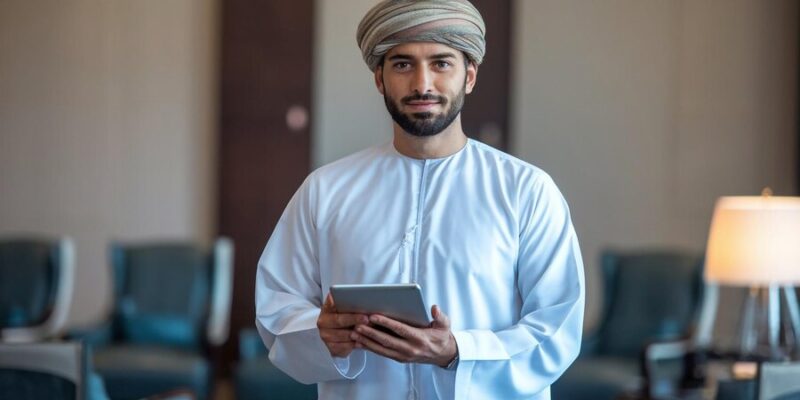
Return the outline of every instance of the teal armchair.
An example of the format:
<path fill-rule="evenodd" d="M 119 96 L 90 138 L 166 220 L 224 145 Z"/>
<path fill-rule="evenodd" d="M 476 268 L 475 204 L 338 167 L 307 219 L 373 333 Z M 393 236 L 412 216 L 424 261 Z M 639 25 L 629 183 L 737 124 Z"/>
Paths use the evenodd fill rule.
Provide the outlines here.
<path fill-rule="evenodd" d="M 173 243 L 115 244 L 111 246 L 111 262 L 113 269 L 114 306 L 110 320 L 93 329 L 73 332 L 73 336 L 84 340 L 93 346 L 93 360 L 96 371 L 103 377 L 109 396 L 114 399 L 137 399 L 178 389 L 190 390 L 199 400 L 209 398 L 213 373 L 209 357 L 209 347 L 221 345 L 227 340 L 230 310 L 232 278 L 233 246 L 229 239 L 217 239 L 211 250 L 189 243 Z"/>
<path fill-rule="evenodd" d="M 699 308 L 702 291 L 702 255 L 673 251 L 651 251 L 629 252 L 605 251 L 600 259 L 604 286 L 604 299 L 599 326 L 585 337 L 579 358 L 552 387 L 552 400 L 612 400 L 622 392 L 641 391 L 645 389 L 642 371 L 642 355 L 647 344 L 656 341 L 673 340 L 687 336 L 693 327 Z"/>
<path fill-rule="evenodd" d="M 74 284 L 75 254 L 73 241 L 69 237 L 56 240 L 36 238 L 7 238 L 0 241 L 0 341 L 7 343 L 33 342 L 51 338 L 60 334 L 66 322 Z"/>
<path fill-rule="evenodd" d="M 51 398 L 107 400 L 102 380 L 92 372 L 91 363 L 86 361 L 86 347 L 77 342 L 58 342 L 67 319 L 74 286 L 75 260 L 75 247 L 71 238 L 52 239 L 28 237 L 17 237 L 0 240 L 0 366 L 0 398 L 28 399 Z"/>
<path fill-rule="evenodd" d="M 93 398 L 86 394 L 89 371 L 86 348 L 80 342 L 41 342 L 39 343 L 0 343 L 0 399 L 31 400 L 45 399 L 80 400 Z"/>
<path fill-rule="evenodd" d="M 235 381 L 236 399 L 241 400 L 312 400 L 317 399 L 317 385 L 306 385 L 296 381 L 271 364 L 268 358 L 268 351 L 255 329 L 247 329 L 240 332 L 239 338 L 240 354 L 240 360 L 235 369 Z"/>

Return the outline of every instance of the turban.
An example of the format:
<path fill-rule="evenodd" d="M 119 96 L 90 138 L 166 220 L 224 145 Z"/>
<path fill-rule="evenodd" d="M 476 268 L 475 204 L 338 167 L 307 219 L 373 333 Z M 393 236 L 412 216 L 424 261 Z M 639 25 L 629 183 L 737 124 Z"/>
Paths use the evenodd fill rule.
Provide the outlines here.
<path fill-rule="evenodd" d="M 434 42 L 443 44 L 465 53 L 472 62 L 480 65 L 485 53 L 485 27 L 482 17 L 476 8 L 466 0 L 384 0 L 375 6 L 367 13 L 359 24 L 356 37 L 364 60 L 371 70 L 375 70 L 385 54 L 393 47 L 403 43 L 416 42 Z"/>

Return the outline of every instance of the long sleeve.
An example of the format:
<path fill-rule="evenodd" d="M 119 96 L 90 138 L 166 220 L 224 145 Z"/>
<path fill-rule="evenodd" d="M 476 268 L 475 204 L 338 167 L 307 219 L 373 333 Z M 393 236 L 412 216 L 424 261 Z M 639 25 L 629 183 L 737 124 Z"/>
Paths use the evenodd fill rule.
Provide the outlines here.
<path fill-rule="evenodd" d="M 544 174 L 533 186 L 529 199 L 523 199 L 524 206 L 520 215 L 520 228 L 517 287 L 522 303 L 519 322 L 499 331 L 484 330 L 463 330 L 453 332 L 458 346 L 460 361 L 456 371 L 434 368 L 434 382 L 437 394 L 441 399 L 531 398 L 539 394 L 549 399 L 549 387 L 576 358 L 580 347 L 584 306 L 584 281 L 582 260 L 577 240 L 566 203 L 551 179 Z"/>
<path fill-rule="evenodd" d="M 259 261 L 256 279 L 256 325 L 263 341 L 270 350 L 269 356 L 272 363 L 295 379 L 305 384 L 340 379 L 353 379 L 363 371 L 366 361 L 364 350 L 355 350 L 348 358 L 333 358 L 320 338 L 316 324 L 324 294 L 320 281 L 317 239 L 312 205 L 315 201 L 311 176 L 291 199 L 277 225 Z"/>

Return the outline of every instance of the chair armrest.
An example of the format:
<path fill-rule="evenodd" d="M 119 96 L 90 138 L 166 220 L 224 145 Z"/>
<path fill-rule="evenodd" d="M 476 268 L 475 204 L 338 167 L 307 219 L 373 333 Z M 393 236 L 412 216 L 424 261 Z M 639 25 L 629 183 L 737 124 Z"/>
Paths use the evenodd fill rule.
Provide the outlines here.
<path fill-rule="evenodd" d="M 600 342 L 600 336 L 597 329 L 587 334 L 585 334 L 581 343 L 581 347 L 579 357 L 584 357 L 590 355 L 596 354 L 598 350 Z"/>
<path fill-rule="evenodd" d="M 642 373 L 645 379 L 648 395 L 652 398 L 659 398 L 671 395 L 688 385 L 693 385 L 695 371 L 693 371 L 699 359 L 689 358 L 690 356 L 702 354 L 695 351 L 695 344 L 689 339 L 654 342 L 646 345 L 642 355 Z"/>
<path fill-rule="evenodd" d="M 207 328 L 207 338 L 209 343 L 216 346 L 224 344 L 228 337 L 229 331 L 229 324 L 231 303 L 232 299 L 233 265 L 234 250 L 232 240 L 228 238 L 222 237 L 215 241 L 213 252 L 213 285 L 210 311 Z"/>
<path fill-rule="evenodd" d="M 67 332 L 67 338 L 70 340 L 81 341 L 85 344 L 90 346 L 93 348 L 105 346 L 111 342 L 112 338 L 112 328 L 110 322 L 105 322 L 94 326 L 72 329 Z"/>
<path fill-rule="evenodd" d="M 688 355 L 692 348 L 692 344 L 690 340 L 676 340 L 672 341 L 665 341 L 649 343 L 644 349 L 642 363 L 642 371 L 645 378 L 648 382 L 660 377 L 659 363 L 670 361 L 679 361 L 683 362 L 684 358 Z"/>
<path fill-rule="evenodd" d="M 258 332 L 254 329 L 242 329 L 239 334 L 239 346 L 240 360 L 248 360 L 267 355 L 268 351 L 265 346 Z"/>
<path fill-rule="evenodd" d="M 674 341 L 668 341 L 651 343 L 646 346 L 644 355 L 646 364 L 666 360 L 682 358 L 689 352 L 692 346 L 691 342 L 688 340 L 678 340 Z"/>

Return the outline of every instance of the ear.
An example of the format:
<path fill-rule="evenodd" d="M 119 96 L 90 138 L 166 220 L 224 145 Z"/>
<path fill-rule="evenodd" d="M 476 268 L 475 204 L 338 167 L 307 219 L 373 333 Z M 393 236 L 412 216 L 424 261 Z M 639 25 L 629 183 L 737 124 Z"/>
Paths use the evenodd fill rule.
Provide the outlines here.
<path fill-rule="evenodd" d="M 374 76 L 375 84 L 377 88 L 381 95 L 385 95 L 383 79 L 383 67 L 384 66 L 381 65 L 377 66 L 374 72 Z"/>
<path fill-rule="evenodd" d="M 473 91 L 474 85 L 475 87 L 477 81 L 478 67 L 476 63 L 471 61 L 467 64 L 466 77 L 466 82 L 465 93 L 469 94 Z"/>

